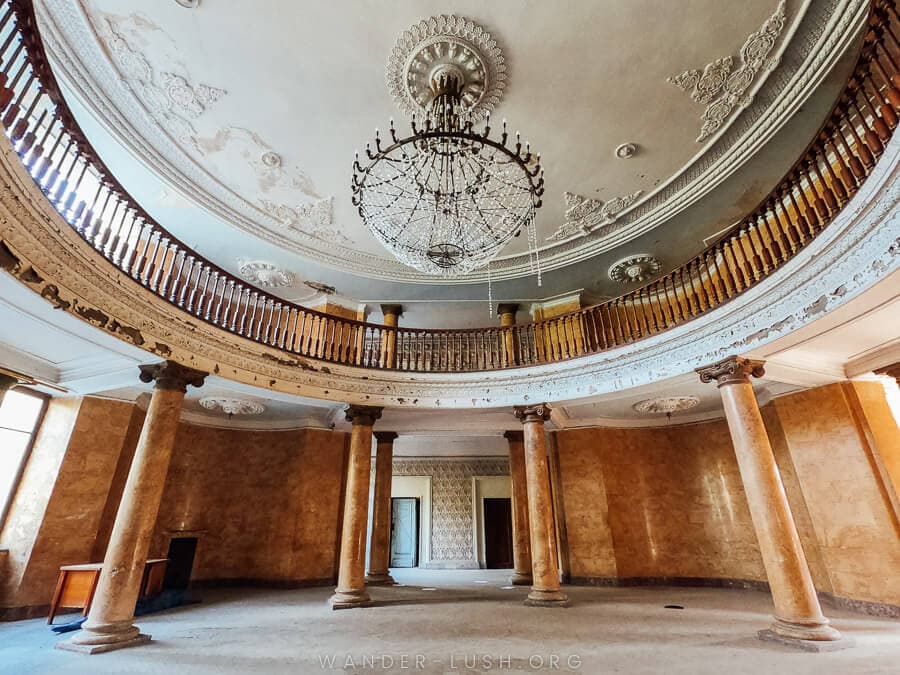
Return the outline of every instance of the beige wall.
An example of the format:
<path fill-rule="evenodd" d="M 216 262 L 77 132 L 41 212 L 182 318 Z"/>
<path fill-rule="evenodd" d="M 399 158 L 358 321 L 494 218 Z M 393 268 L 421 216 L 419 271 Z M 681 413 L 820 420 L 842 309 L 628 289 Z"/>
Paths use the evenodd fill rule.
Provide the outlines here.
<path fill-rule="evenodd" d="M 218 429 L 180 424 L 150 555 L 165 556 L 172 530 L 201 530 L 193 578 L 203 580 L 247 580 L 288 584 L 329 583 L 334 579 L 342 501 L 347 434 L 322 430 L 260 432 Z M 60 565 L 102 561 L 145 415 L 132 404 L 102 399 L 69 397 L 52 399 L 0 537 L 0 549 L 9 550 L 0 557 L 0 620 L 43 615 L 52 595 Z"/>
<path fill-rule="evenodd" d="M 66 398 L 52 399 L 35 443 L 0 538 L 0 547 L 9 550 L 0 593 L 0 608 L 40 607 L 48 605 L 56 583 L 59 565 L 92 562 L 95 542 L 117 462 L 125 444 L 134 409 L 132 404 L 94 398 Z"/>
<path fill-rule="evenodd" d="M 556 432 L 560 472 L 560 489 L 567 536 L 572 578 L 681 578 L 766 580 L 728 431 L 724 420 L 704 423 L 660 428 L 628 429 L 592 428 Z M 880 382 L 846 382 L 784 396 L 763 408 L 763 416 L 814 581 L 819 590 L 855 600 L 900 605 L 900 531 L 896 492 L 890 469 L 900 450 L 898 426 L 887 406 Z"/>
<path fill-rule="evenodd" d="M 822 558 L 835 594 L 862 600 L 900 604 L 900 530 L 889 492 L 893 487 L 886 484 L 878 469 L 882 454 L 896 450 L 896 446 L 877 446 L 861 424 L 866 410 L 872 411 L 871 421 L 877 421 L 878 383 L 845 383 L 826 386 L 777 399 L 774 403 L 808 508 Z M 879 422 L 886 427 L 877 434 L 887 439 L 889 432 L 888 423 L 897 426 L 893 419 L 881 418 Z M 861 400 L 854 397 L 857 389 L 865 394 Z M 862 418 L 855 415 L 855 409 L 863 412 Z"/>
<path fill-rule="evenodd" d="M 572 577 L 657 577 L 730 578 L 763 580 L 765 576 L 725 422 L 714 422 L 706 424 L 660 428 L 630 429 L 594 428 L 557 432 L 562 497 L 565 515 Z"/>
<path fill-rule="evenodd" d="M 170 536 L 198 536 L 193 578 L 197 580 L 248 580 L 278 582 L 331 582 L 335 569 L 347 434 L 323 430 L 265 431 L 230 430 L 182 424 L 179 428 L 151 551 L 155 555 L 166 555 Z"/>

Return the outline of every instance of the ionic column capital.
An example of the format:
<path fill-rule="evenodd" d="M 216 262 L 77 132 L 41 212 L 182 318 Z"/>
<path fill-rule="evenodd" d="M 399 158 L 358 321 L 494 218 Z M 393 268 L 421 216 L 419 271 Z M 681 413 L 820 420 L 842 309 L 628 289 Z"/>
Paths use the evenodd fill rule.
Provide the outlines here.
<path fill-rule="evenodd" d="M 504 438 L 511 442 L 524 442 L 524 432 L 520 430 L 506 430 L 503 435 Z"/>
<path fill-rule="evenodd" d="M 373 426 L 376 420 L 380 418 L 382 414 L 383 408 L 375 406 L 353 405 L 349 405 L 345 410 L 345 416 L 347 421 L 351 422 L 352 425 Z"/>
<path fill-rule="evenodd" d="M 551 409 L 548 403 L 541 403 L 532 405 L 514 407 L 514 414 L 523 424 L 527 423 L 538 422 L 542 424 L 550 417 Z"/>
<path fill-rule="evenodd" d="M 146 383 L 155 382 L 154 389 L 161 390 L 171 390 L 186 393 L 188 385 L 201 388 L 208 373 L 185 366 L 174 361 L 167 360 L 160 363 L 140 365 L 140 380 Z"/>
<path fill-rule="evenodd" d="M 765 374 L 764 361 L 735 356 L 731 356 L 711 365 L 696 369 L 703 383 L 709 383 L 715 380 L 719 387 L 730 384 L 749 382 L 751 376 L 757 378 L 761 377 Z"/>
<path fill-rule="evenodd" d="M 391 431 L 376 431 L 372 433 L 376 439 L 378 443 L 388 443 L 392 444 L 394 440 L 398 439 L 398 433 Z"/>

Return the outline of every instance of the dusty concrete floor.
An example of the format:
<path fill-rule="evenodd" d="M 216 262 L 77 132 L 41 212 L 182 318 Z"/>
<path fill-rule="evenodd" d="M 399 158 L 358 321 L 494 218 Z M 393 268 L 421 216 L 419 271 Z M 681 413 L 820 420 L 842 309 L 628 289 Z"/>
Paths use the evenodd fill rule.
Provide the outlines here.
<path fill-rule="evenodd" d="M 520 604 L 528 589 L 505 588 L 507 574 L 496 571 L 398 571 L 395 575 L 402 587 L 371 589 L 378 606 L 334 612 L 325 605 L 331 589 L 207 591 L 201 594 L 202 603 L 142 617 L 137 623 L 155 639 L 149 646 L 91 656 L 53 650 L 57 638 L 41 620 L 0 624 L 0 674 L 163 673 L 170 675 L 237 673 L 444 673 L 461 674 L 519 672 L 716 674 L 863 674 L 900 672 L 900 622 L 828 609 L 835 626 L 856 640 L 856 647 L 843 652 L 810 654 L 755 640 L 756 631 L 767 625 L 771 604 L 768 595 L 752 591 L 709 589 L 629 589 L 567 588 L 574 605 L 568 609 L 529 608 Z M 684 610 L 663 609 L 663 604 L 683 604 Z"/>

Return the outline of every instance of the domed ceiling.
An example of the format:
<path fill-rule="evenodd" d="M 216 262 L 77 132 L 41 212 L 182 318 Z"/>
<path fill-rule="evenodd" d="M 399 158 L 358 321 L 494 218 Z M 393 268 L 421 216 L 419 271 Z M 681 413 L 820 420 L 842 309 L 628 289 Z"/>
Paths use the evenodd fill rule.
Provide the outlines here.
<path fill-rule="evenodd" d="M 404 129 L 409 122 L 384 82 L 390 54 L 401 33 L 429 16 L 448 14 L 469 18 L 491 33 L 502 52 L 508 78 L 495 112 L 542 153 L 547 189 L 536 223 L 542 266 L 549 271 L 543 291 L 530 282 L 526 236 L 515 238 L 491 266 L 492 280 L 510 297 L 542 297 L 580 287 L 599 294 L 617 292 L 606 272 L 613 260 L 645 253 L 661 259 L 662 270 L 682 262 L 764 195 L 804 147 L 834 99 L 842 78 L 823 79 L 849 50 L 864 18 L 865 0 L 697 0 L 687 3 L 648 0 L 560 3 L 531 1 L 487 3 L 472 0 L 373 2 L 233 2 L 202 0 L 192 9 L 174 0 L 42 0 L 36 3 L 43 36 L 77 118 L 114 173 L 148 211 L 184 241 L 235 274 L 246 260 L 262 260 L 291 273 L 284 287 L 273 289 L 291 300 L 311 293 L 301 282 L 315 279 L 359 300 L 484 299 L 485 269 L 455 281 L 431 278 L 398 263 L 372 238 L 350 201 L 352 155 L 392 118 Z M 781 128 L 779 150 L 758 153 Z"/>

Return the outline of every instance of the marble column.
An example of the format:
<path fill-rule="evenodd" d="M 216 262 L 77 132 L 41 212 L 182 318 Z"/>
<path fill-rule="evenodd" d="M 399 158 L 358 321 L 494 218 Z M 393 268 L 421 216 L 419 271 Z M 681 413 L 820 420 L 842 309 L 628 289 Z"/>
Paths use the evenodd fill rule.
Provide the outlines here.
<path fill-rule="evenodd" d="M 832 649 L 847 646 L 840 633 L 831 627 L 822 612 L 804 554 L 750 378 L 764 376 L 763 362 L 734 356 L 698 370 L 702 382 L 717 381 L 754 528 L 756 533 L 775 607 L 775 619 L 770 629 L 758 632 L 761 639 L 773 640 L 812 650 Z"/>
<path fill-rule="evenodd" d="M 17 377 L 1 372 L 0 373 L 0 403 L 1 405 L 7 392 L 8 391 L 18 384 L 19 381 Z"/>
<path fill-rule="evenodd" d="M 383 358 L 385 367 L 392 368 L 396 366 L 396 351 L 397 339 L 396 330 L 388 330 L 384 335 L 382 340 Z M 396 304 L 382 304 L 381 307 L 384 319 L 384 325 L 390 328 L 395 329 L 398 327 L 399 319 L 402 315 L 402 305 Z"/>
<path fill-rule="evenodd" d="M 508 440 L 511 487 L 511 495 L 513 540 L 514 572 L 510 580 L 513 585 L 532 585 L 532 573 L 531 550 L 528 510 L 527 486 L 524 451 L 524 435 L 522 431 L 506 431 L 503 436 Z"/>
<path fill-rule="evenodd" d="M 343 518 L 338 579 L 338 584 L 329 602 L 333 609 L 343 609 L 370 605 L 371 600 L 365 585 L 366 538 L 371 461 L 372 429 L 375 421 L 381 417 L 382 407 L 351 405 L 346 410 L 346 419 L 352 423 Z"/>
<path fill-rule="evenodd" d="M 532 569 L 532 588 L 525 602 L 526 605 L 543 607 L 556 606 L 568 606 L 568 598 L 560 589 L 557 551 L 554 530 L 544 423 L 550 416 L 550 407 L 544 403 L 528 406 L 515 406 L 515 416 L 523 422 L 524 455 L 527 489 L 528 515 L 530 530 Z"/>
<path fill-rule="evenodd" d="M 89 614 L 81 630 L 71 640 L 57 644 L 58 648 L 93 654 L 150 642 L 150 636 L 144 634 L 132 623 L 152 534 L 156 522 L 187 386 L 202 387 L 206 373 L 169 361 L 140 367 L 140 379 L 145 383 L 155 382 L 153 392 L 116 516 Z"/>
<path fill-rule="evenodd" d="M 396 432 L 381 431 L 373 433 L 376 439 L 376 461 L 374 486 L 372 528 L 369 558 L 369 570 L 365 580 L 367 585 L 391 585 L 395 583 L 389 572 L 390 554 L 391 503 L 392 464 L 393 442 L 398 436 Z"/>
<path fill-rule="evenodd" d="M 500 320 L 500 325 L 502 329 L 511 329 L 503 331 L 503 363 L 509 365 L 514 365 L 516 362 L 516 344 L 514 332 L 511 328 L 516 325 L 516 315 L 520 305 L 513 303 L 500 303 L 497 308 L 498 316 Z"/>

